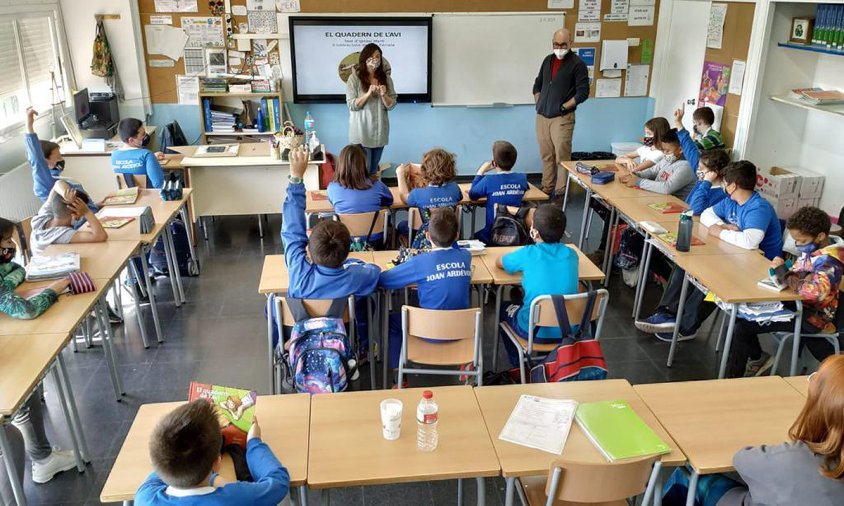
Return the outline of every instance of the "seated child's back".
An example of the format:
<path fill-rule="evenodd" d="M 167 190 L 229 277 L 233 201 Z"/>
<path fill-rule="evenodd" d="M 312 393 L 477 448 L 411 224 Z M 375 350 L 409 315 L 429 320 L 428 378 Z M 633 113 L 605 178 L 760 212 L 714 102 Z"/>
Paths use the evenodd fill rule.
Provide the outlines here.
<path fill-rule="evenodd" d="M 341 214 L 367 213 L 377 211 L 382 208 L 391 206 L 393 202 L 393 197 L 388 187 L 381 180 L 372 181 L 366 169 L 366 159 L 363 149 L 358 145 L 349 144 L 341 150 L 333 180 L 328 186 L 327 190 L 328 198 L 336 213 Z"/>
<path fill-rule="evenodd" d="M 514 146 L 506 141 L 496 141 L 493 145 L 493 162 L 485 162 L 479 169 L 472 183 L 469 193 L 469 198 L 475 200 L 487 198 L 485 227 L 477 233 L 477 238 L 488 244 L 490 231 L 494 220 L 496 205 L 500 204 L 508 206 L 518 207 L 522 205 L 523 196 L 529 187 L 526 175 L 521 173 L 511 172 L 516 162 L 517 152 Z M 488 174 L 491 169 L 497 169 L 496 173 Z"/>
<path fill-rule="evenodd" d="M 159 156 L 164 157 L 160 153 L 156 154 L 145 148 L 149 143 L 150 138 L 140 120 L 133 118 L 123 118 L 118 125 L 118 132 L 124 144 L 120 149 L 113 152 L 111 156 L 111 163 L 113 171 L 118 174 L 122 174 L 128 183 L 133 175 L 146 176 L 148 188 L 161 188 L 164 182 L 164 174 L 159 161 Z"/>
<path fill-rule="evenodd" d="M 40 255 L 51 243 L 61 244 L 95 242 L 102 242 L 107 240 L 108 236 L 101 224 L 88 206 L 90 199 L 87 195 L 71 188 L 63 181 L 58 181 L 54 186 L 49 197 L 39 210 L 38 214 L 31 219 L 32 232 L 30 240 L 33 255 Z M 90 232 L 75 229 L 72 225 L 74 221 L 80 221 L 83 217 L 87 220 L 91 228 Z"/>

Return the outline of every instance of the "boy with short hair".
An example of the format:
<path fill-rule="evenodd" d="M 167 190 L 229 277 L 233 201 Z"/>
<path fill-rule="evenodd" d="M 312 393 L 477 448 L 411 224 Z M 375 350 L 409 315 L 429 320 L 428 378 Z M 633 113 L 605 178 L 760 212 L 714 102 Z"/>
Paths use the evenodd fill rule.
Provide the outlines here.
<path fill-rule="evenodd" d="M 844 270 L 844 239 L 829 235 L 831 224 L 829 216 L 817 207 L 804 207 L 799 209 L 787 220 L 786 227 L 794 239 L 800 254 L 786 276 L 789 289 L 800 294 L 803 304 L 801 334 L 832 333 L 836 331 L 835 318 L 839 303 L 840 292 L 839 288 Z M 760 375 L 766 372 L 773 363 L 769 354 L 765 353 L 759 345 L 758 334 L 794 330 L 794 321 L 759 323 L 742 319 L 737 319 L 731 348 L 727 363 L 726 376 Z M 807 339 L 803 342 L 820 362 L 833 352 L 833 347 L 824 339 Z M 771 267 L 775 268 L 784 265 L 784 260 L 778 256 L 772 259 Z"/>
<path fill-rule="evenodd" d="M 693 170 L 697 170 L 697 167 L 701 153 L 715 149 L 724 149 L 725 145 L 720 133 L 712 128 L 714 121 L 714 113 L 710 107 L 702 107 L 695 110 L 693 116 L 695 134 L 694 139 L 685 128 L 682 122 L 685 110 L 681 107 L 674 111 L 675 126 L 685 157 L 689 162 Z"/>
<path fill-rule="evenodd" d="M 530 304 L 537 297 L 543 295 L 570 295 L 578 292 L 578 255 L 574 249 L 561 242 L 565 234 L 566 217 L 562 210 L 554 205 L 547 204 L 539 207 L 535 212 L 530 229 L 530 235 L 535 244 L 524 246 L 508 254 L 497 260 L 496 265 L 509 273 L 522 272 L 523 276 L 524 299 L 522 303 L 502 304 L 503 310 L 500 319 L 507 322 L 521 336 L 526 339 L 528 335 L 529 315 Z M 559 328 L 541 327 L 535 332 L 535 343 L 559 341 L 562 337 Z M 518 365 L 518 352 L 507 337 L 502 335 L 505 349 L 512 364 Z"/>
<path fill-rule="evenodd" d="M 767 258 L 772 259 L 782 254 L 782 235 L 778 218 L 771 204 L 756 191 L 756 167 L 749 161 L 731 162 L 727 167 L 722 185 L 728 197 L 702 212 L 700 223 L 709 228 L 709 234 L 735 246 L 750 250 L 761 249 Z M 643 320 L 636 321 L 635 326 L 642 331 L 655 334 L 658 339 L 671 342 L 685 271 L 675 267 L 655 314 Z M 680 325 L 678 340 L 693 339 L 699 326 L 711 311 L 712 305 L 708 305 L 709 311 L 699 314 L 705 295 L 701 290 L 688 290 Z"/>
<path fill-rule="evenodd" d="M 516 162 L 517 156 L 516 148 L 507 141 L 499 140 L 494 143 L 492 149 L 492 161 L 487 161 L 482 164 L 473 180 L 468 194 L 471 201 L 487 198 L 486 206 L 485 227 L 476 233 L 476 238 L 487 244 L 490 238 L 490 233 L 495 216 L 495 209 L 498 204 L 514 207 L 520 207 L 525 193 L 529 187 L 526 175 L 522 173 L 511 172 Z M 488 173 L 495 168 L 495 173 Z"/>
<path fill-rule="evenodd" d="M 91 200 L 85 193 L 73 189 L 64 181 L 59 180 L 54 185 L 50 196 L 40 209 L 37 215 L 31 219 L 32 232 L 30 241 L 33 255 L 40 255 L 45 248 L 51 244 L 90 243 L 103 242 L 109 239 L 99 220 L 87 205 Z M 77 220 L 86 219 L 91 228 L 91 232 L 74 229 L 72 223 Z"/>
<path fill-rule="evenodd" d="M 146 176 L 148 188 L 161 188 L 164 182 L 164 174 L 159 161 L 164 159 L 164 154 L 160 152 L 153 153 L 144 147 L 150 143 L 150 137 L 146 132 L 141 120 L 134 118 L 123 118 L 118 125 L 118 132 L 124 144 L 121 148 L 111 154 L 111 164 L 114 172 L 123 175 L 129 186 L 133 186 L 131 182 L 131 175 L 138 175 Z"/>
<path fill-rule="evenodd" d="M 694 215 L 699 215 L 725 198 L 726 194 L 721 185 L 726 168 L 730 161 L 729 157 L 724 150 L 717 149 L 704 152 L 700 154 L 696 170 L 699 178 L 686 200 Z"/>
<path fill-rule="evenodd" d="M 458 227 L 457 218 L 453 210 L 449 208 L 432 209 L 426 235 L 428 240 L 433 246 L 431 250 L 421 253 L 394 267 L 381 273 L 378 286 L 393 290 L 414 284 L 418 286 L 419 307 L 427 309 L 442 310 L 456 310 L 469 308 L 470 302 L 469 292 L 472 273 L 472 263 L 470 251 L 457 247 Z M 399 313 L 390 317 L 390 367 L 394 368 L 398 366 L 402 338 Z"/>
<path fill-rule="evenodd" d="M 677 134 L 674 130 L 668 130 L 660 139 L 660 145 L 664 155 L 653 167 L 639 171 L 634 174 L 625 169 L 619 169 L 620 181 L 630 187 L 635 187 L 661 194 L 671 194 L 684 200 L 691 191 L 696 181 L 695 174 L 688 161 L 683 158 L 683 152 Z"/>
<path fill-rule="evenodd" d="M 280 463 L 266 443 L 261 440 L 261 431 L 256 417 L 247 435 L 246 459 L 249 470 L 255 481 L 227 483 L 217 475 L 221 461 L 222 434 L 215 406 L 202 399 L 181 406 L 165 416 L 156 426 L 150 438 L 149 451 L 154 470 L 141 485 L 136 493 L 135 502 L 143 506 L 187 505 L 258 505 L 275 506 L 283 500 L 289 489 L 289 472 Z"/>

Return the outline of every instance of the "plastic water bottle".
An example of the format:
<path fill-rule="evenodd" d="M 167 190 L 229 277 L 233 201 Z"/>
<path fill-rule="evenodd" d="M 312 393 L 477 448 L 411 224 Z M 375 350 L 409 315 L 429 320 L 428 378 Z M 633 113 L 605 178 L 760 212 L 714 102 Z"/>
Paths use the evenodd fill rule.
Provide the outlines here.
<path fill-rule="evenodd" d="M 304 124 L 305 136 L 304 142 L 306 146 L 310 146 L 311 139 L 315 134 L 316 129 L 315 125 L 315 121 L 313 117 L 309 111 L 308 111 L 304 120 Z"/>
<path fill-rule="evenodd" d="M 436 403 L 433 399 L 433 394 L 430 390 L 423 391 L 423 397 L 420 401 L 417 408 L 417 444 L 419 450 L 428 452 L 436 450 L 438 443 L 438 434 L 437 430 L 438 422 L 438 407 Z"/>
<path fill-rule="evenodd" d="M 684 252 L 690 251 L 693 222 L 691 211 L 686 211 L 681 214 L 678 227 L 676 246 L 677 251 Z"/>

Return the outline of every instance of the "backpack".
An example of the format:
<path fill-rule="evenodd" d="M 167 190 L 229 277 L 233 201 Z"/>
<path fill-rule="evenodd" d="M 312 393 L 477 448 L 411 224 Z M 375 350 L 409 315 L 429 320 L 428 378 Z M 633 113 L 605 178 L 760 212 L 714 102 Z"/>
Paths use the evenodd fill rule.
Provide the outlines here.
<path fill-rule="evenodd" d="M 289 349 L 286 353 L 288 366 L 293 376 L 293 381 L 296 391 L 304 393 L 328 393 L 345 391 L 348 387 L 348 363 L 353 357 L 351 345 L 342 319 L 346 308 L 347 299 L 333 299 L 326 316 L 311 317 L 305 308 L 301 299 L 286 298 L 287 304 L 295 320 L 291 333 Z M 280 341 L 275 352 L 284 357 L 285 352 Z"/>
<path fill-rule="evenodd" d="M 429 250 L 433 247 L 431 243 L 427 238 L 426 233 L 428 229 L 430 217 L 430 208 L 420 208 L 419 212 L 422 222 L 420 227 L 414 236 L 410 247 L 414 250 Z"/>
<path fill-rule="evenodd" d="M 597 296 L 595 290 L 588 293 L 583 315 L 577 330 L 573 331 L 571 327 L 565 306 L 565 297 L 557 295 L 551 297 L 563 336 L 562 344 L 544 357 L 540 363 L 531 367 L 529 377 L 531 383 L 544 383 L 568 381 L 593 380 L 607 379 L 607 366 L 599 343 L 592 335 L 591 317 Z"/>
<path fill-rule="evenodd" d="M 530 243 L 530 238 L 527 229 L 526 220 L 530 207 L 520 207 L 516 214 L 510 213 L 506 206 L 501 204 L 497 204 L 495 216 L 490 232 L 490 246 L 520 246 Z"/>
<path fill-rule="evenodd" d="M 171 223 L 170 228 L 173 239 L 173 243 L 175 250 L 175 259 L 178 265 L 180 274 L 184 276 L 192 277 L 199 276 L 200 272 L 199 261 L 191 256 L 190 247 L 185 224 L 181 220 L 177 219 Z M 157 275 L 167 275 L 169 271 L 165 251 L 163 238 L 159 238 L 154 245 L 149 255 L 149 260 L 152 267 Z"/>

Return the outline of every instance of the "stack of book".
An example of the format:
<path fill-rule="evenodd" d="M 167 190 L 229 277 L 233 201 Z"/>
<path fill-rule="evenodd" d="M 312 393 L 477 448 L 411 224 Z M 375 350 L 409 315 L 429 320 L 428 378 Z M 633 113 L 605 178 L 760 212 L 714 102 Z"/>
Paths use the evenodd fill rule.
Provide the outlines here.
<path fill-rule="evenodd" d="M 803 91 L 803 100 L 814 105 L 828 105 L 844 103 L 844 93 L 836 90 L 819 90 Z"/>
<path fill-rule="evenodd" d="M 218 132 L 234 132 L 236 128 L 236 116 L 232 113 L 211 109 L 210 111 L 211 127 L 211 131 Z"/>
<path fill-rule="evenodd" d="M 835 49 L 840 50 L 844 49 L 844 5 L 840 4 L 819 4 L 817 8 L 811 42 L 815 44 L 824 46 L 829 49 Z"/>
<path fill-rule="evenodd" d="M 34 256 L 26 267 L 26 281 L 37 281 L 51 279 L 55 279 L 65 277 L 71 273 L 80 272 L 80 254 L 73 252 L 63 253 L 63 254 L 48 256 Z"/>
<path fill-rule="evenodd" d="M 205 93 L 226 93 L 228 89 L 227 86 L 227 81 L 223 78 L 214 78 L 200 77 L 199 80 L 200 92 Z"/>

